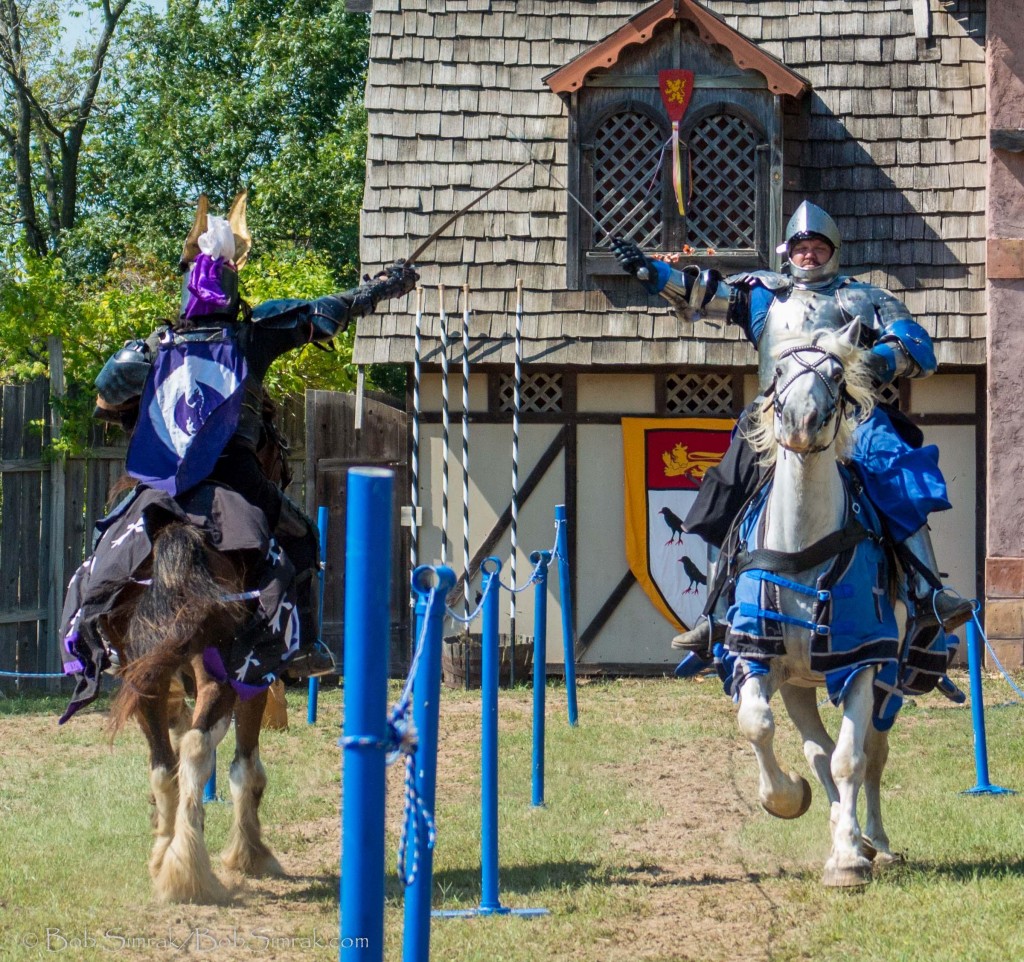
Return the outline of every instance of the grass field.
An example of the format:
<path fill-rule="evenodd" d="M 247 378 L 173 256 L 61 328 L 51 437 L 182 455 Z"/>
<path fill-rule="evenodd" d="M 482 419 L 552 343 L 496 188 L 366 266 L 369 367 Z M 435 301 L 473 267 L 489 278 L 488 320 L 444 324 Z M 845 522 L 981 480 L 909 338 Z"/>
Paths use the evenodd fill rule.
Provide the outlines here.
<path fill-rule="evenodd" d="M 685 683 L 665 679 L 590 682 L 579 689 L 580 726 L 567 727 L 562 688 L 549 687 L 546 808 L 530 808 L 530 690 L 501 693 L 501 900 L 508 907 L 547 907 L 551 916 L 530 920 L 508 917 L 433 921 L 432 958 L 446 962 L 512 962 L 516 960 L 761 960 L 1002 962 L 1024 956 L 1024 796 L 974 797 L 958 793 L 975 783 L 970 712 L 932 695 L 905 709 L 896 727 L 884 788 L 888 835 L 908 860 L 859 891 L 825 891 L 818 881 L 828 846 L 827 813 L 820 790 L 807 816 L 787 823 L 768 818 L 755 802 L 756 771 L 751 752 L 737 734 L 732 707 L 714 680 Z M 303 693 L 290 692 L 291 730 L 265 733 L 262 752 L 270 780 L 262 809 L 267 837 L 289 875 L 284 879 L 239 881 L 234 901 L 224 908 L 158 905 L 152 898 L 146 863 L 150 844 L 145 749 L 134 730 L 108 745 L 102 705 L 57 728 L 61 700 L 0 699 L 0 959 L 337 959 L 338 846 L 341 690 L 322 691 L 318 725 L 307 728 Z M 479 903 L 479 694 L 444 690 L 438 784 L 435 907 L 467 908 Z M 992 779 L 1024 790 L 1024 705 L 989 708 L 987 722 Z M 389 773 L 389 831 L 385 958 L 401 958 L 402 901 L 393 863 L 401 810 L 401 770 Z M 207 834 L 215 854 L 226 841 L 229 805 L 207 807 Z M 794 769 L 806 770 L 794 731 L 780 722 L 780 754 Z M 1012 694 L 1003 679 L 987 679 L 986 700 L 992 707 Z M 230 733 L 219 753 L 221 790 L 225 790 Z M 834 729 L 838 714 L 829 707 L 825 723 Z"/>

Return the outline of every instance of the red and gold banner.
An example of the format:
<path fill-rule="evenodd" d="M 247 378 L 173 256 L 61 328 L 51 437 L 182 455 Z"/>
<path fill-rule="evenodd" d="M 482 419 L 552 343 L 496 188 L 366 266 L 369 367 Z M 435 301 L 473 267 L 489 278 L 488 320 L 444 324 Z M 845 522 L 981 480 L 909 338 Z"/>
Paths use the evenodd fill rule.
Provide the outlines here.
<path fill-rule="evenodd" d="M 674 419 L 654 418 L 623 418 L 622 423 L 625 472 L 625 536 L 627 560 L 631 570 L 656 607 L 676 627 L 691 628 L 702 611 L 707 595 L 707 556 L 704 541 L 683 531 L 681 526 L 708 469 L 719 463 L 728 447 L 734 422 L 730 420 L 703 418 Z"/>
<path fill-rule="evenodd" d="M 672 125 L 672 141 L 673 157 L 672 161 L 673 185 L 679 213 L 685 215 L 685 193 L 679 141 L 680 131 L 680 124 L 692 97 L 694 82 L 694 73 L 688 70 L 672 69 L 659 71 L 659 85 L 663 102 Z"/>

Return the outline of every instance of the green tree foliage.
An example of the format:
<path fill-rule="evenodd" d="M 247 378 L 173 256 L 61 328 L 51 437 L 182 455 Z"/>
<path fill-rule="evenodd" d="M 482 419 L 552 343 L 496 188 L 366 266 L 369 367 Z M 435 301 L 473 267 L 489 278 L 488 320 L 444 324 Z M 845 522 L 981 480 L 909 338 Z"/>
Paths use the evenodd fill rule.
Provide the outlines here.
<path fill-rule="evenodd" d="M 168 0 L 166 10 L 154 10 L 142 0 L 119 0 L 80 0 L 80 6 L 100 11 L 95 35 L 69 58 L 56 56 L 62 44 L 59 0 L 0 0 L 11 19 L 17 13 L 23 34 L 31 12 L 32 78 L 40 105 L 68 103 L 115 11 L 120 18 L 105 55 L 102 86 L 94 92 L 93 111 L 79 141 L 74 218 L 61 222 L 52 216 L 43 141 L 36 133 L 31 154 L 34 198 L 42 198 L 50 233 L 42 245 L 24 229 L 19 240 L 0 248 L 0 379 L 20 379 L 45 374 L 47 336 L 62 334 L 69 387 L 66 421 L 69 443 L 82 443 L 92 404 L 92 382 L 107 356 L 129 338 L 144 336 L 177 313 L 180 285 L 176 265 L 200 192 L 209 194 L 212 213 L 224 214 L 235 192 L 248 187 L 253 253 L 241 276 L 243 296 L 253 304 L 275 297 L 313 297 L 357 283 L 359 210 L 363 189 L 366 117 L 361 103 L 367 56 L 368 18 L 345 13 L 345 0 Z M 304 387 L 347 389 L 354 383 L 351 330 L 327 353 L 310 347 L 278 362 L 269 380 L 272 390 L 300 390 Z M 24 227 L 14 155 L 0 156 L 0 217 Z M 16 102 L 0 104 L 0 134 L 14 130 Z M 61 173 L 61 152 L 50 150 L 53 171 Z"/>
<path fill-rule="evenodd" d="M 125 235 L 170 261 L 190 225 L 195 197 L 205 191 L 214 210 L 226 210 L 233 196 L 244 187 L 250 189 L 250 225 L 256 242 L 254 257 L 282 243 L 322 252 L 341 284 L 355 282 L 358 268 L 358 222 L 365 165 L 365 113 L 361 104 L 367 56 L 367 19 L 345 13 L 343 0 L 169 0 L 166 15 L 144 12 L 127 23 L 121 38 L 126 51 L 108 73 L 108 95 L 117 103 L 103 132 L 89 176 L 91 214 L 88 237 L 82 235 L 82 249 L 101 261 Z"/>
<path fill-rule="evenodd" d="M 17 227 L 28 248 L 36 254 L 59 250 L 64 233 L 73 227 L 77 216 L 81 159 L 88 125 L 100 104 L 98 93 L 115 32 L 130 0 L 78 0 L 80 12 L 95 11 L 99 27 L 89 43 L 80 42 L 65 50 L 60 13 L 67 10 L 66 0 L 0 0 L 0 143 L 5 153 L 4 175 L 11 182 L 3 202 L 6 223 Z"/>
<path fill-rule="evenodd" d="M 115 257 L 107 272 L 87 282 L 70 279 L 63 260 L 52 255 L 37 256 L 23 246 L 7 251 L 0 262 L 0 382 L 15 382 L 46 376 L 48 368 L 47 340 L 54 335 L 62 337 L 65 369 L 69 376 L 68 395 L 61 409 L 66 421 L 61 446 L 70 451 L 82 447 L 88 436 L 94 400 L 93 383 L 106 359 L 129 339 L 144 337 L 176 317 L 180 298 L 179 279 L 152 255 L 136 249 Z M 242 296 L 256 303 L 279 297 L 315 297 L 337 288 L 323 254 L 279 245 L 277 251 L 247 264 L 241 275 Z M 355 374 L 350 362 L 354 329 L 336 339 L 335 350 L 325 351 L 310 345 L 294 355 L 291 363 L 275 365 L 265 382 L 275 395 L 312 389 L 351 389 Z"/>

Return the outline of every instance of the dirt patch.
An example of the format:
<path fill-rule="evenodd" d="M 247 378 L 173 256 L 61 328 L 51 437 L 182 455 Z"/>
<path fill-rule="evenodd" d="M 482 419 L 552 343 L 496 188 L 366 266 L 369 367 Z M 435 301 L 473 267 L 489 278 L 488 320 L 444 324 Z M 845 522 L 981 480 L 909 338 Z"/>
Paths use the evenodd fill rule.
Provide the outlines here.
<path fill-rule="evenodd" d="M 641 757 L 626 770 L 612 758 L 601 766 L 633 796 L 644 799 L 656 815 L 635 828 L 612 835 L 613 857 L 605 881 L 617 896 L 639 906 L 636 913 L 609 919 L 607 930 L 588 934 L 588 948 L 578 956 L 570 944 L 559 958 L 675 962 L 730 960 L 768 962 L 789 933 L 807 923 L 783 897 L 794 877 L 807 873 L 808 866 L 766 858 L 743 847 L 742 832 L 752 819 L 765 819 L 756 802 L 756 767 L 748 746 L 740 737 L 720 734 L 735 731 L 732 707 L 721 697 L 700 699 L 700 711 L 715 714 L 711 721 L 680 717 L 682 728 L 710 724 L 718 732 L 711 751 L 706 737 L 660 737 L 635 746 Z M 296 960 L 337 959 L 339 818 L 334 813 L 296 823 L 278 822 L 268 828 L 268 839 L 288 877 L 244 880 L 223 871 L 214 852 L 214 867 L 236 894 L 227 907 L 165 906 L 154 903 L 148 890 L 139 892 L 131 919 L 116 915 L 95 918 L 95 933 L 109 933 L 110 944 L 69 957 L 91 959 L 119 957 L 117 939 L 134 940 L 121 947 L 137 959 L 165 959 L 171 954 L 193 959 Z M 0 740 L 7 760 L 28 762 L 55 739 L 75 741 L 75 752 L 109 754 L 105 713 L 85 712 L 62 730 L 46 715 L 0 717 Z M 479 702 L 472 698 L 445 700 L 439 751 L 439 777 L 448 799 L 477 794 Z M 676 698 L 685 706 L 687 688 L 659 689 L 652 704 L 652 690 L 629 684 L 603 695 L 618 703 L 621 717 L 643 718 L 651 711 L 675 711 Z M 404 766 L 396 765 L 388 773 L 387 825 L 395 833 L 402 820 Z M 529 727 L 529 697 L 521 694 L 502 701 L 501 726 Z M 279 736 L 264 747 L 268 772 L 295 764 L 288 736 Z M 315 776 L 300 792 L 337 793 L 329 773 Z M 125 730 L 118 742 L 145 756 L 139 733 Z M 388 881 L 388 911 L 400 910 L 398 885 Z M 395 936 L 389 934 L 384 957 L 397 958 L 402 954 Z M 394 845 L 388 841 L 388 871 L 393 877 Z M 211 818 L 226 820 L 227 805 Z M 752 918 L 758 935 L 751 939 Z"/>

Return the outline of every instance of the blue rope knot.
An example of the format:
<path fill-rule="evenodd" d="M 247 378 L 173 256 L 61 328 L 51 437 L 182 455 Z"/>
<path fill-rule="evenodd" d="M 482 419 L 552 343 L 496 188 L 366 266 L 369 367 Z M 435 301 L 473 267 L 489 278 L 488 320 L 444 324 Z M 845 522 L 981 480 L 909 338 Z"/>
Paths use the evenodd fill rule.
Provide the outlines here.
<path fill-rule="evenodd" d="M 418 733 L 416 729 L 408 706 L 397 705 L 387 723 L 388 732 L 386 764 L 390 765 L 403 755 L 410 757 L 414 755 L 418 745 Z"/>

